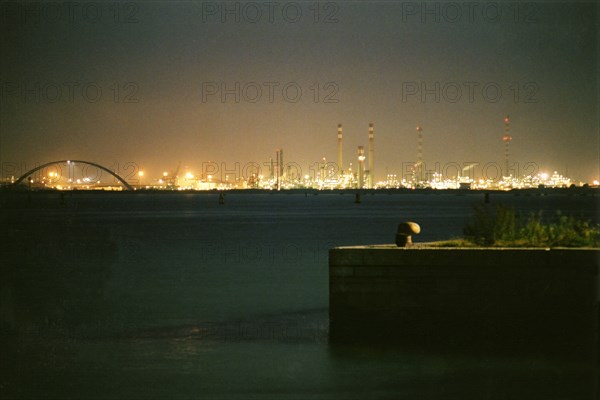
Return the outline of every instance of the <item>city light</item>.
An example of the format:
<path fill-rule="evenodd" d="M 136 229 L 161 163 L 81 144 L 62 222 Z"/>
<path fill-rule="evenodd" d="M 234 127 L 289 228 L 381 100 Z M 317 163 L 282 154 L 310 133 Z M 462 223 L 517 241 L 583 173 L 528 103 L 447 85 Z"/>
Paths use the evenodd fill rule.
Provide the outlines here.
<path fill-rule="evenodd" d="M 313 168 L 309 168 L 310 174 L 299 169 L 293 170 L 275 168 L 277 172 L 261 173 L 252 173 L 247 177 L 216 173 L 195 175 L 190 169 L 178 175 L 177 170 L 173 173 L 163 172 L 158 179 L 144 185 L 142 180 L 146 178 L 146 171 L 138 170 L 134 175 L 139 178 L 136 187 L 159 190 L 209 190 L 258 189 L 268 190 L 293 189 L 336 190 L 363 188 L 382 189 L 423 189 L 446 190 L 456 189 L 465 190 L 497 190 L 506 191 L 515 189 L 560 188 L 583 187 L 585 182 L 575 181 L 554 171 L 552 173 L 545 171 L 528 175 L 519 176 L 513 172 L 507 176 L 495 174 L 493 177 L 477 176 L 473 168 L 480 164 L 466 163 L 464 167 L 458 166 L 447 172 L 443 168 L 425 169 L 423 164 L 422 174 L 414 174 L 414 169 L 419 167 L 418 163 L 410 163 L 411 169 L 401 172 L 388 170 L 384 179 L 369 184 L 369 171 L 364 168 L 364 164 L 369 157 L 364 153 L 364 149 L 361 145 L 353 167 L 352 162 L 343 170 L 329 164 L 321 156 Z M 34 186 L 63 190 L 71 189 L 123 190 L 121 186 L 103 185 L 96 177 L 74 176 L 75 171 L 70 172 L 70 177 L 62 177 L 57 171 L 49 171 L 44 174 L 40 174 L 40 178 L 32 177 L 29 183 Z M 600 178 L 587 180 L 587 186 L 596 188 L 600 186 Z M 64 186 L 58 184 L 63 180 L 68 183 Z"/>

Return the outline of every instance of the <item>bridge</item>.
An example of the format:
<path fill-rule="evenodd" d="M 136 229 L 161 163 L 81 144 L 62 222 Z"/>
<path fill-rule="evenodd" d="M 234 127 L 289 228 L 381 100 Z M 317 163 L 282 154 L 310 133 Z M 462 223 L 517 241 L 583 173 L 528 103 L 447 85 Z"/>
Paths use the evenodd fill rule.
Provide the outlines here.
<path fill-rule="evenodd" d="M 125 181 L 124 179 L 114 172 L 107 168 L 99 164 L 92 162 L 81 160 L 60 160 L 46 163 L 38 166 L 28 171 L 20 177 L 14 182 L 13 186 L 17 186 L 19 184 L 29 176 L 38 171 L 42 169 L 51 165 L 67 163 L 67 164 L 74 163 L 84 164 L 92 166 L 102 170 L 108 173 L 116 178 L 120 182 L 124 185 L 127 190 L 134 190 L 132 186 Z"/>

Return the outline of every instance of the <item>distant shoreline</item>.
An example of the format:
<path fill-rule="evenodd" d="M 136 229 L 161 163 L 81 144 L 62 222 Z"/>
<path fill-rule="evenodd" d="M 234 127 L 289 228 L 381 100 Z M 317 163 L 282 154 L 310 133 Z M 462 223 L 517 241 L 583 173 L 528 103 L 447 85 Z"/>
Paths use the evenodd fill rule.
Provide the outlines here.
<path fill-rule="evenodd" d="M 228 194 L 305 194 L 318 195 L 335 194 L 364 195 L 387 194 L 453 194 L 462 195 L 475 194 L 480 195 L 485 193 L 526 195 L 539 194 L 593 195 L 600 194 L 600 187 L 579 186 L 581 187 L 557 188 L 546 187 L 504 190 L 494 189 L 434 189 L 430 188 L 414 189 L 401 188 L 379 189 L 331 189 L 323 190 L 308 188 L 272 190 L 268 189 L 235 189 L 221 190 L 217 189 L 207 190 L 179 190 L 157 189 L 138 189 L 133 191 L 125 190 L 76 190 L 36 189 L 29 190 L 23 187 L 16 188 L 6 187 L 1 188 L 0 195 L 7 194 L 66 194 L 70 195 L 75 194 L 81 195 L 92 194 L 112 194 L 119 193 L 125 195 L 131 195 L 156 194 L 165 195 L 188 194 L 217 194 L 221 193 Z"/>

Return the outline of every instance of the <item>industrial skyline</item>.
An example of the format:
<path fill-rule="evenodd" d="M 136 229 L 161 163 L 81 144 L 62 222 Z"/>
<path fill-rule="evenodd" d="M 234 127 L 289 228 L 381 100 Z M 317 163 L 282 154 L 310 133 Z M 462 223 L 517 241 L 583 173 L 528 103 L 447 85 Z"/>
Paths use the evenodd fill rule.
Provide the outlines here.
<path fill-rule="evenodd" d="M 589 185 L 596 187 L 600 184 L 598 178 L 589 182 L 577 181 L 555 171 L 551 173 L 538 170 L 538 166 L 530 163 L 525 165 L 520 173 L 519 164 L 510 161 L 509 144 L 512 140 L 509 115 L 503 117 L 504 133 L 501 137 L 504 146 L 504 163 L 501 167 L 496 163 L 486 163 L 478 176 L 473 169 L 480 163 L 450 163 L 450 169 L 435 162 L 433 168 L 425 161 L 423 147 L 424 138 L 422 125 L 416 125 L 416 162 L 403 162 L 400 173 L 386 169 L 386 177 L 380 180 L 375 180 L 375 146 L 374 123 L 368 123 L 368 157 L 364 145 L 358 145 L 355 162 L 343 163 L 343 124 L 337 124 L 337 163 L 328 162 L 326 156 L 303 171 L 303 166 L 293 161 L 289 162 L 284 161 L 284 148 L 275 149 L 275 160 L 271 156 L 268 162 L 248 162 L 242 167 L 239 162 L 229 166 L 225 163 L 203 162 L 201 170 L 192 170 L 188 165 L 181 169 L 181 161 L 173 172 L 165 171 L 153 180 L 141 166 L 129 162 L 125 168 L 128 172 L 126 179 L 119 175 L 119 167 L 110 169 L 93 162 L 64 160 L 37 165 L 28 172 L 12 170 L 16 175 L 0 180 L 1 185 L 16 184 L 23 181 L 28 182 L 30 189 L 52 188 L 62 190 L 75 189 L 149 189 L 192 190 L 266 189 L 271 190 L 306 188 L 321 189 L 384 189 L 397 188 L 420 189 L 426 188 L 441 189 L 495 189 L 504 190 L 543 187 L 565 187 Z M 75 165 L 83 164 L 79 178 L 75 172 Z M 110 183 L 101 175 L 105 172 L 115 181 Z M 62 173 L 61 164 L 65 165 L 67 173 Z M 97 171 L 89 171 L 88 166 L 94 167 Z M 490 165 L 494 175 L 490 177 Z"/>
<path fill-rule="evenodd" d="M 268 162 L 276 149 L 285 149 L 287 160 L 306 167 L 325 157 L 342 165 L 357 164 L 357 145 L 366 146 L 366 186 L 386 180 L 389 173 L 403 174 L 403 165 L 418 162 L 416 126 L 422 126 L 425 169 L 432 165 L 497 163 L 505 170 L 510 141 L 509 163 L 521 166 L 531 163 L 550 174 L 554 171 L 585 183 L 600 177 L 600 152 L 598 84 L 597 4 L 538 2 L 532 7 L 499 2 L 500 15 L 494 18 L 488 3 L 477 3 L 472 13 L 456 2 L 461 18 L 454 18 L 444 3 L 394 2 L 346 2 L 321 4 L 316 9 L 307 3 L 282 3 L 269 21 L 265 7 L 260 21 L 252 22 L 242 5 L 223 15 L 202 3 L 141 2 L 92 22 L 82 7 L 69 18 L 53 18 L 37 3 L 24 10 L 16 3 L 2 3 L 0 10 L 0 142 L 0 164 L 3 179 L 8 178 L 13 165 L 33 165 L 67 157 L 96 161 L 104 165 L 134 163 L 154 177 L 180 162 L 198 172 L 205 162 L 227 163 Z M 337 155 L 332 133 L 337 123 L 343 124 L 342 156 Z M 302 9 L 302 17 L 292 23 L 291 14 L 282 14 L 282 7 Z M 510 140 L 498 140 L 506 134 L 500 117 L 510 115 Z M 367 126 L 372 122 L 377 131 L 376 144 L 367 137 Z"/>

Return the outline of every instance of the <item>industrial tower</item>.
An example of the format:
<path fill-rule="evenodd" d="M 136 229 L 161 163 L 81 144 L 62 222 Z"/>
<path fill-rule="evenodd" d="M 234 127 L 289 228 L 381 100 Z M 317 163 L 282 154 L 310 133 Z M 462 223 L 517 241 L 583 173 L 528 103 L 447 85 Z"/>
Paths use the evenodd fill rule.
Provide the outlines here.
<path fill-rule="evenodd" d="M 282 181 L 283 183 L 284 177 L 283 154 L 283 149 L 276 149 L 276 186 L 277 190 L 280 190 L 281 186 Z"/>
<path fill-rule="evenodd" d="M 337 148 L 337 166 L 339 173 L 337 174 L 341 177 L 344 173 L 343 161 L 342 146 L 342 125 L 338 123 L 337 130 L 337 135 L 338 139 Z"/>
<path fill-rule="evenodd" d="M 419 181 L 421 181 L 422 180 L 421 171 L 423 171 L 423 141 L 422 128 L 420 125 L 416 125 L 416 130 L 418 134 L 417 149 L 417 162 L 415 165 L 415 175 L 417 175 L 417 167 L 419 172 L 418 171 Z"/>
<path fill-rule="evenodd" d="M 505 175 L 506 177 L 510 176 L 509 169 L 509 143 L 511 142 L 512 138 L 510 134 L 510 122 L 509 117 L 507 114 L 504 118 L 504 135 L 502 138 L 505 144 Z"/>
<path fill-rule="evenodd" d="M 283 149 L 280 149 L 279 152 L 279 165 L 278 163 L 279 169 L 279 175 L 282 179 L 285 178 L 284 171 L 284 166 L 283 153 Z"/>
<path fill-rule="evenodd" d="M 368 138 L 369 136 L 368 149 L 369 154 L 368 158 L 369 178 L 368 184 L 368 188 L 371 189 L 374 187 L 374 130 L 373 123 L 370 123 L 369 125 Z"/>
<path fill-rule="evenodd" d="M 364 146 L 358 146 L 358 188 L 361 189 L 364 187 L 364 161 L 366 157 L 365 156 Z"/>

